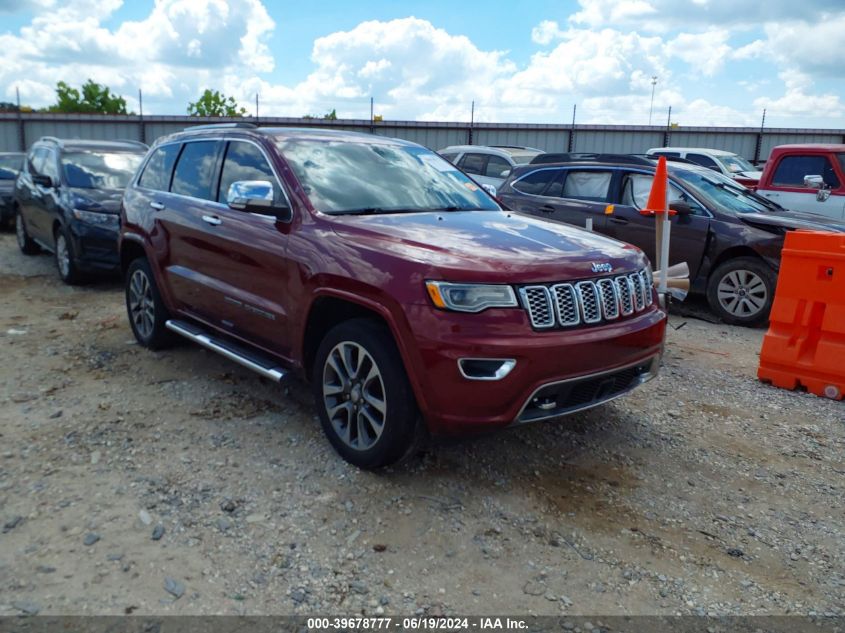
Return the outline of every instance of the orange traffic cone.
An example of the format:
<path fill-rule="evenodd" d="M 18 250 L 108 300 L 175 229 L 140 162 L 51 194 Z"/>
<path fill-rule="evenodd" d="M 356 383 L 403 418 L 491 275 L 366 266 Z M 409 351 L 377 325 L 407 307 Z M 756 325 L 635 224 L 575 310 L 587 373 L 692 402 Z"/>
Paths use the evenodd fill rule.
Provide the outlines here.
<path fill-rule="evenodd" d="M 668 176 L 666 160 L 665 156 L 660 156 L 658 162 L 652 186 L 646 206 L 640 213 L 647 216 L 661 215 L 668 211 L 669 215 L 675 215 L 676 212 L 668 208 L 667 200 L 668 180 Z"/>

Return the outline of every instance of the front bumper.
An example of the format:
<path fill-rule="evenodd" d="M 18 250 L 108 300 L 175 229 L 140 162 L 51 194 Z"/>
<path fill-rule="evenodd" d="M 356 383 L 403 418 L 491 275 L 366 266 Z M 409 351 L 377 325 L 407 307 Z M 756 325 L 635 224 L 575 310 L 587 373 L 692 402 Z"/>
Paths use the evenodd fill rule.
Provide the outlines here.
<path fill-rule="evenodd" d="M 70 224 L 70 234 L 73 244 L 76 264 L 82 271 L 107 273 L 119 270 L 119 261 L 118 246 L 119 226 L 112 227 L 88 224 L 74 219 Z"/>
<path fill-rule="evenodd" d="M 656 304 L 635 316 L 598 326 L 540 332 L 532 329 L 523 310 L 489 310 L 479 315 L 464 315 L 416 305 L 409 319 L 421 357 L 420 365 L 409 372 L 431 433 L 444 435 L 477 432 L 564 415 L 603 403 L 625 394 L 656 375 L 663 349 L 667 315 Z M 458 362 L 461 358 L 512 359 L 517 362 L 512 370 L 501 380 L 471 380 L 461 373 Z"/>

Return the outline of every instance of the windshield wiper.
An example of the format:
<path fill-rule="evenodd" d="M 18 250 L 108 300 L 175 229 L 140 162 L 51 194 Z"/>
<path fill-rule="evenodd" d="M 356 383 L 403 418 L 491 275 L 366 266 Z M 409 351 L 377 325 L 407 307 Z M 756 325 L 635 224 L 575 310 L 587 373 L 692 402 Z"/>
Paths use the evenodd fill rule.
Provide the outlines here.
<path fill-rule="evenodd" d="M 398 208 L 382 207 L 370 206 L 372 207 L 364 207 L 331 212 L 332 215 L 364 215 L 387 214 L 413 212 L 416 210 L 402 207 Z"/>

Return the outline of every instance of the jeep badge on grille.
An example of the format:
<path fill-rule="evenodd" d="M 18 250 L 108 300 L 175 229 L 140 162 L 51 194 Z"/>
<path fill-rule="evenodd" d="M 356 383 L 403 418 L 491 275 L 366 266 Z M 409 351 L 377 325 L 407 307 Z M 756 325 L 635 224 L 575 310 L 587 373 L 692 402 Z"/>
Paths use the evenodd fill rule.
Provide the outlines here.
<path fill-rule="evenodd" d="M 608 273 L 612 272 L 613 268 L 611 264 L 607 262 L 602 263 L 596 262 L 592 262 L 591 265 L 592 272 L 597 273 Z"/>

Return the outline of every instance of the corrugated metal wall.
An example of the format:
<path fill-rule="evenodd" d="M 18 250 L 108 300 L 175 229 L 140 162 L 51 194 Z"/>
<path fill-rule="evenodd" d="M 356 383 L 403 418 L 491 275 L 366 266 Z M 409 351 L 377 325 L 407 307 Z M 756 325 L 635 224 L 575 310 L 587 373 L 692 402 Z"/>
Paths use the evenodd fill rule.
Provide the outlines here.
<path fill-rule="evenodd" d="M 471 143 L 479 145 L 514 145 L 535 147 L 546 151 L 563 152 L 569 149 L 571 136 L 573 152 L 644 153 L 647 149 L 664 145 L 713 148 L 731 151 L 753 160 L 759 143 L 759 159 L 766 160 L 773 146 L 792 143 L 845 143 L 845 130 L 793 129 L 771 129 L 762 131 L 751 128 L 666 128 L 654 126 L 575 125 L 574 130 L 568 125 L 513 124 L 479 124 L 471 129 L 467 123 L 394 121 L 371 123 L 365 120 L 328 121 L 320 119 L 269 118 L 260 120 L 261 125 L 322 127 L 363 132 L 406 139 L 436 150 L 452 145 Z M 65 115 L 38 113 L 14 114 L 0 113 L 0 151 L 18 151 L 21 147 L 21 127 L 26 146 L 41 136 L 111 140 L 119 139 L 142 140 L 151 144 L 158 138 L 199 122 L 222 122 L 228 119 L 199 119 L 182 116 L 156 116 L 140 118 L 133 116 Z"/>

